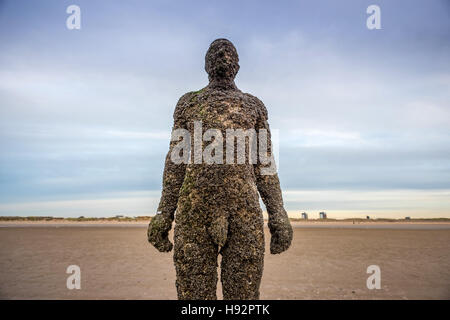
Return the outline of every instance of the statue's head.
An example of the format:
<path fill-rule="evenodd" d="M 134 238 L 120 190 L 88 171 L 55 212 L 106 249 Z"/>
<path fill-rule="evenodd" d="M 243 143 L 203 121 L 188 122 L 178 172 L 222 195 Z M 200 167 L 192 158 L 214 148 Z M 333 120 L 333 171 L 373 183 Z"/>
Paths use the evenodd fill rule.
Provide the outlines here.
<path fill-rule="evenodd" d="M 205 69 L 208 74 L 210 80 L 233 80 L 238 72 L 239 68 L 239 60 L 236 48 L 234 46 L 229 40 L 225 39 L 215 39 L 211 44 L 206 54 L 205 59 Z"/>

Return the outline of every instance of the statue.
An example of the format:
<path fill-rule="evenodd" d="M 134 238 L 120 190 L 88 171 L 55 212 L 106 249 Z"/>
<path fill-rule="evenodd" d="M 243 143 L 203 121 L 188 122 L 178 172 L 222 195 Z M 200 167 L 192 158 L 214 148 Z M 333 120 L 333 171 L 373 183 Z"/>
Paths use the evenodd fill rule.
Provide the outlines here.
<path fill-rule="evenodd" d="M 292 239 L 292 228 L 283 204 L 279 180 L 276 171 L 269 174 L 262 174 L 266 166 L 260 161 L 244 163 L 237 161 L 233 163 L 201 162 L 202 154 L 195 151 L 184 155 L 187 161 L 180 163 L 173 160 L 178 141 L 172 138 L 165 163 L 162 195 L 156 216 L 152 218 L 148 230 L 148 241 L 161 252 L 170 252 L 173 246 L 167 237 L 175 217 L 174 242 L 174 262 L 176 270 L 176 288 L 179 299 L 216 299 L 218 255 L 222 256 L 221 277 L 224 299 L 259 299 L 259 289 L 263 271 L 264 249 L 263 217 L 259 202 L 259 192 L 268 212 L 268 226 L 271 234 L 270 251 L 274 255 L 289 249 Z M 209 78 L 209 84 L 199 91 L 187 93 L 180 98 L 175 108 L 173 130 L 183 130 L 194 135 L 194 139 L 184 138 L 185 142 L 205 144 L 206 136 L 195 137 L 197 124 L 201 122 L 202 130 L 214 129 L 215 134 L 209 136 L 209 141 L 215 136 L 216 147 L 221 145 L 221 133 L 228 135 L 230 129 L 242 130 L 267 131 L 270 157 L 271 150 L 267 111 L 263 103 L 257 98 L 241 91 L 236 87 L 234 79 L 239 69 L 237 50 L 229 40 L 217 39 L 211 43 L 205 58 L 205 68 Z M 215 148 L 213 158 L 221 160 L 226 156 Z M 238 152 L 239 147 L 234 147 L 231 152 L 234 161 L 234 151 Z M 251 142 L 246 140 L 246 151 Z"/>

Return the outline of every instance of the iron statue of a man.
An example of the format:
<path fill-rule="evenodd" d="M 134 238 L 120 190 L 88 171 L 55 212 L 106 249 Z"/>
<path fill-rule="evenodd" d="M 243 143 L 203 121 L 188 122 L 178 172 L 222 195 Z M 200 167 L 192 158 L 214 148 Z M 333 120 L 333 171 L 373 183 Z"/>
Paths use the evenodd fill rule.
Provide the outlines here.
<path fill-rule="evenodd" d="M 274 255 L 289 249 L 292 239 L 292 228 L 284 208 L 278 175 L 274 172 L 269 174 L 262 172 L 269 164 L 258 161 L 212 163 L 194 161 L 193 147 L 186 162 L 173 161 L 173 154 L 179 140 L 172 139 L 165 163 L 162 194 L 157 215 L 151 219 L 148 230 L 148 241 L 161 252 L 171 251 L 173 246 L 167 235 L 175 218 L 174 241 L 174 262 L 176 270 L 176 286 L 179 299 L 216 299 L 218 255 L 222 255 L 221 268 L 221 277 L 224 299 L 259 299 L 259 289 L 263 271 L 264 249 L 264 222 L 259 200 L 260 195 L 266 207 L 268 215 L 268 226 L 271 234 L 270 251 Z M 195 123 L 201 123 L 204 132 L 210 129 L 218 130 L 225 136 L 233 129 L 268 131 L 268 153 L 271 153 L 270 134 L 266 107 L 259 99 L 238 89 L 234 81 L 240 66 L 237 52 L 233 44 L 225 39 L 217 39 L 211 43 L 205 58 L 205 68 L 209 78 L 209 84 L 199 91 L 187 93 L 180 98 L 175 108 L 173 130 L 182 129 L 194 135 Z M 250 142 L 246 141 L 245 155 L 249 158 Z M 193 144 L 195 139 L 187 140 Z M 200 143 L 206 144 L 202 137 Z M 224 159 L 229 151 L 223 153 Z"/>

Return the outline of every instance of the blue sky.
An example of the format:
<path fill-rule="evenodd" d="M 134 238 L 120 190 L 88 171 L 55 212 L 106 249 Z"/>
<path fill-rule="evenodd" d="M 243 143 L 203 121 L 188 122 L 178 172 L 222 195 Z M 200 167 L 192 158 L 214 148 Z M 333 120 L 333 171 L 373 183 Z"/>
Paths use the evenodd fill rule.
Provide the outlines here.
<path fill-rule="evenodd" d="M 258 96 L 268 108 L 271 128 L 280 130 L 279 172 L 287 209 L 293 216 L 302 211 L 327 211 L 336 217 L 353 216 L 450 216 L 450 3 L 444 0 L 420 1 L 75 1 L 7 1 L 0 1 L 0 215 L 110 216 L 117 214 L 139 215 L 152 214 L 158 203 L 164 159 L 167 149 L 175 103 L 182 94 L 205 86 L 204 55 L 211 41 L 220 37 L 231 39 L 238 49 L 241 68 L 236 80 L 240 89 Z M 67 30 L 65 9 L 73 3 L 81 7 L 81 30 Z M 366 9 L 372 3 L 381 7 L 381 30 L 368 30 Z"/>

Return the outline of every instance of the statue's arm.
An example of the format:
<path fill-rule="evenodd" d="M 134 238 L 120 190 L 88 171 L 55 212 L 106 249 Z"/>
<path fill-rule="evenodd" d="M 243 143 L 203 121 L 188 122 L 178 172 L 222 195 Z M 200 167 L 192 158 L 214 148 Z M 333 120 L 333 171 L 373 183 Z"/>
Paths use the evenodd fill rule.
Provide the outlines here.
<path fill-rule="evenodd" d="M 270 250 L 272 254 L 280 253 L 288 249 L 291 243 L 293 232 L 287 213 L 284 208 L 282 194 L 278 175 L 276 171 L 275 161 L 272 152 L 272 144 L 267 112 L 266 108 L 260 100 L 255 98 L 257 104 L 258 118 L 256 126 L 256 130 L 259 138 L 264 130 L 267 134 L 267 149 L 262 151 L 266 152 L 270 162 L 265 164 L 261 162 L 260 152 L 261 144 L 258 138 L 258 161 L 254 168 L 257 187 L 268 213 L 268 226 L 271 233 L 271 239 Z"/>
<path fill-rule="evenodd" d="M 164 167 L 162 192 L 157 214 L 151 219 L 148 230 L 148 241 L 161 252 L 169 252 L 172 248 L 172 244 L 168 239 L 168 233 L 172 226 L 179 196 L 179 192 L 184 180 L 186 168 L 186 163 L 175 163 L 171 160 L 171 156 L 173 149 L 178 142 L 171 140 L 169 150 L 165 159 L 165 167 Z M 186 129 L 186 121 L 184 112 L 189 94 L 186 94 L 179 99 L 174 112 L 174 124 L 172 130 L 181 129 Z"/>

